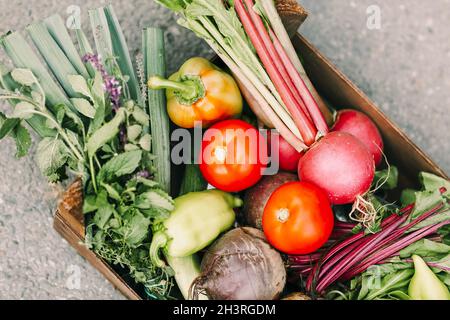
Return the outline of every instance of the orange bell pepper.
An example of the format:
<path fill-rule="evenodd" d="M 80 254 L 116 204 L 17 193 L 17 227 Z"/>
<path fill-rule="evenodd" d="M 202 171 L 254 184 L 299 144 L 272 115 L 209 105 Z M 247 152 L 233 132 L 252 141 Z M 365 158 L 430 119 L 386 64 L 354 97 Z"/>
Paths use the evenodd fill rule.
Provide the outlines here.
<path fill-rule="evenodd" d="M 237 117 L 241 114 L 243 106 L 243 100 L 237 84 L 232 76 L 221 70 L 209 61 L 200 57 L 188 59 L 177 72 L 167 79 L 156 76 L 150 78 L 148 82 L 149 89 L 166 89 L 168 115 L 173 122 L 180 127 L 187 128 L 193 128 L 196 121 L 201 121 L 203 127 L 207 127 L 218 121 Z"/>

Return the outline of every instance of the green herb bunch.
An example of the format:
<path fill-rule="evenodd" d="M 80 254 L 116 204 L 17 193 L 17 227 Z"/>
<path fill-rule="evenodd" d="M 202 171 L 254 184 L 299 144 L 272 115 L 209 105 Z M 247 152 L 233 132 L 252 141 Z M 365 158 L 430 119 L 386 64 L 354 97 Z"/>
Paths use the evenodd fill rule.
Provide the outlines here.
<path fill-rule="evenodd" d="M 17 157 L 23 157 L 29 152 L 32 141 L 28 128 L 32 129 L 37 135 L 39 140 L 35 158 L 40 169 L 50 182 L 59 182 L 72 176 L 81 177 L 84 185 L 84 212 L 86 216 L 86 245 L 109 263 L 119 266 L 138 283 L 143 284 L 150 296 L 161 299 L 168 298 L 172 283 L 170 270 L 157 268 L 150 262 L 148 249 L 151 238 L 151 225 L 167 217 L 173 208 L 173 201 L 167 193 L 170 189 L 170 173 L 168 169 L 168 120 L 164 117 L 152 121 L 149 115 L 164 111 L 163 93 L 142 88 L 133 66 L 125 40 L 116 16 L 111 6 L 89 11 L 96 49 L 95 54 L 83 30 L 76 30 L 78 49 L 74 44 L 60 16 L 56 15 L 27 27 L 28 34 L 48 67 L 47 69 L 32 48 L 18 31 L 1 36 L 0 43 L 14 66 L 10 71 L 2 65 L 0 80 L 0 100 L 8 100 L 13 109 L 8 114 L 0 112 L 0 139 L 9 137 L 15 140 L 17 147 Z M 148 61 L 152 54 L 158 50 L 155 45 L 163 46 L 161 29 L 149 29 L 144 32 L 146 38 L 144 49 Z M 153 63 L 137 64 L 146 69 L 140 71 L 141 77 L 154 73 L 164 73 L 164 59 L 159 58 Z M 155 148 L 150 134 L 158 137 Z M 147 112 L 146 101 L 153 112 Z M 164 168 L 164 172 L 159 172 L 158 168 Z"/>

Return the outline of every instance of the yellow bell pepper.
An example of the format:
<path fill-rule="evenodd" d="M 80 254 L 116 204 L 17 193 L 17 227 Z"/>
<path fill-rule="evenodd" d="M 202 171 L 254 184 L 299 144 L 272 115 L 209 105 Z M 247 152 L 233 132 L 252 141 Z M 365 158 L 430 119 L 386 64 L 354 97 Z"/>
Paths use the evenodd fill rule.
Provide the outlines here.
<path fill-rule="evenodd" d="M 173 122 L 180 127 L 187 128 L 193 128 L 196 121 L 201 121 L 203 127 L 207 127 L 218 121 L 237 117 L 241 114 L 243 106 L 243 100 L 239 88 L 232 76 L 221 70 L 209 61 L 200 57 L 188 59 L 177 72 L 167 79 L 156 76 L 150 78 L 148 82 L 149 89 L 166 89 L 168 115 Z"/>

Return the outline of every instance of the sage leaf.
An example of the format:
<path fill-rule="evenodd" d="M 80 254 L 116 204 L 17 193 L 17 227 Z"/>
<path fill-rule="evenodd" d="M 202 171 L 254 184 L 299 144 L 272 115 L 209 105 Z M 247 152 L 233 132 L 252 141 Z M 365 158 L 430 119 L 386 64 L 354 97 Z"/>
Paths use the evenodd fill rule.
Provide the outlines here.
<path fill-rule="evenodd" d="M 136 140 L 141 134 L 143 130 L 142 126 L 138 125 L 134 125 L 127 127 L 127 139 L 132 142 L 136 141 Z"/>
<path fill-rule="evenodd" d="M 107 192 L 110 198 L 111 198 L 120 202 L 121 201 L 121 197 L 119 193 L 115 188 L 110 185 L 102 182 L 101 185 Z"/>
<path fill-rule="evenodd" d="M 58 138 L 44 138 L 38 145 L 36 153 L 36 161 L 38 166 L 43 174 L 47 176 L 50 181 L 53 182 L 58 180 L 60 176 L 59 171 L 66 163 L 70 156 L 69 150 L 63 142 Z"/>
<path fill-rule="evenodd" d="M 12 115 L 14 118 L 18 118 L 22 119 L 27 120 L 33 117 L 33 112 L 35 111 L 35 107 L 30 103 L 22 101 L 18 103 L 15 107 Z"/>
<path fill-rule="evenodd" d="M 150 188 L 154 188 L 159 187 L 159 186 L 158 182 L 148 179 L 141 177 L 137 177 L 137 183 L 143 184 L 145 186 Z"/>
<path fill-rule="evenodd" d="M 20 124 L 20 119 L 14 118 L 5 118 L 0 128 L 0 140 L 2 139 L 11 133 L 14 129 L 14 128 Z"/>
<path fill-rule="evenodd" d="M 81 143 L 82 139 L 74 132 L 70 130 L 65 130 L 65 132 L 70 143 L 74 146 L 82 153 L 83 148 Z"/>
<path fill-rule="evenodd" d="M 101 76 L 100 72 L 96 71 L 92 86 L 92 90 L 91 90 L 94 97 L 94 102 L 95 100 L 98 104 L 103 105 L 105 104 L 104 87 L 102 75 Z"/>
<path fill-rule="evenodd" d="M 137 106 L 135 106 L 132 114 L 134 119 L 140 124 L 143 126 L 149 126 L 149 123 L 150 119 L 148 114 L 141 108 Z"/>
<path fill-rule="evenodd" d="M 87 97 L 91 97 L 91 93 L 89 89 L 88 85 L 84 77 L 83 77 L 79 75 L 68 75 L 67 77 L 70 84 L 75 92 L 79 93 Z"/>
<path fill-rule="evenodd" d="M 106 206 L 103 206 L 98 209 L 95 214 L 93 220 L 96 225 L 101 229 L 104 229 L 108 221 L 113 215 L 113 207 L 110 205 Z"/>
<path fill-rule="evenodd" d="M 150 152 L 151 148 L 151 135 L 149 134 L 145 134 L 144 137 L 143 135 L 139 141 L 139 144 L 142 149 L 148 152 Z"/>
<path fill-rule="evenodd" d="M 34 91 L 31 92 L 31 96 L 34 101 L 37 102 L 41 103 L 43 99 L 43 97 L 41 93 L 37 91 L 32 90 Z"/>
<path fill-rule="evenodd" d="M 146 218 L 142 213 L 136 212 L 124 227 L 123 236 L 124 234 L 124 240 L 127 244 L 131 246 L 139 244 L 148 236 L 148 229 L 150 225 L 150 219 Z"/>
<path fill-rule="evenodd" d="M 88 156 L 93 157 L 99 148 L 100 148 L 118 135 L 120 126 L 125 120 L 125 109 L 120 108 L 117 112 L 114 118 L 109 122 L 105 124 L 100 128 L 92 134 L 92 136 L 88 139 L 87 146 Z"/>
<path fill-rule="evenodd" d="M 37 80 L 31 70 L 22 68 L 17 68 L 13 70 L 12 69 L 11 75 L 14 80 L 18 83 L 22 85 L 30 87 L 31 86 L 36 83 L 37 83 Z"/>
<path fill-rule="evenodd" d="M 124 146 L 124 150 L 127 152 L 133 151 L 140 150 L 140 149 L 137 145 L 130 143 L 129 143 Z"/>
<path fill-rule="evenodd" d="M 97 106 L 95 115 L 93 119 L 90 123 L 89 128 L 89 135 L 90 135 L 101 127 L 105 119 L 105 105 L 103 104 L 104 105 L 99 105 Z"/>
<path fill-rule="evenodd" d="M 156 189 L 157 190 L 152 190 L 144 193 L 138 196 L 136 200 L 136 207 L 142 209 L 147 209 L 156 208 L 163 209 L 171 212 L 174 208 L 174 203 L 173 199 L 164 192 L 160 190 Z"/>
<path fill-rule="evenodd" d="M 88 100 L 81 98 L 73 98 L 71 100 L 74 106 L 77 110 L 79 112 L 83 115 L 89 118 L 93 119 L 95 116 L 96 111 L 95 109 Z"/>
<path fill-rule="evenodd" d="M 131 174 L 136 171 L 139 165 L 142 158 L 142 151 L 138 150 L 137 151 L 133 151 L 122 153 L 108 161 L 100 170 L 98 177 L 98 181 L 110 181 L 116 178 L 126 175 Z"/>
<path fill-rule="evenodd" d="M 32 141 L 31 136 L 28 130 L 23 126 L 19 124 L 14 130 L 12 134 L 14 140 L 16 144 L 16 151 L 17 149 L 16 156 L 17 158 L 21 158 L 27 155 L 30 148 L 32 144 Z"/>

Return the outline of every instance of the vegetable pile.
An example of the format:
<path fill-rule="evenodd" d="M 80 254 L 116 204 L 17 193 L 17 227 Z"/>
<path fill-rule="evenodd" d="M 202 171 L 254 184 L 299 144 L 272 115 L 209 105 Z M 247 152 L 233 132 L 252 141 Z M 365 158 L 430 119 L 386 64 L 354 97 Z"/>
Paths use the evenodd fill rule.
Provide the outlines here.
<path fill-rule="evenodd" d="M 383 153 L 383 139 L 375 123 L 363 113 L 348 109 L 338 111 L 329 128 L 324 102 L 307 75 L 272 0 L 156 0 L 181 16 L 179 23 L 206 41 L 228 67 L 223 70 L 206 59 L 197 57 L 187 60 L 175 74 L 166 79 L 164 37 L 161 29 L 151 28 L 143 30 L 143 48 L 135 70 L 116 16 L 111 6 L 89 11 L 96 48 L 94 52 L 82 30 L 76 30 L 77 50 L 58 15 L 27 28 L 32 40 L 48 66 L 48 71 L 19 33 L 11 33 L 1 37 L 1 44 L 12 61 L 14 69 L 2 68 L 0 99 L 8 100 L 13 108 L 9 115 L 0 113 L 0 139 L 8 136 L 16 140 L 18 157 L 26 155 L 32 142 L 26 124 L 40 137 L 36 158 L 39 167 L 52 183 L 75 177 L 83 180 L 86 245 L 114 267 L 143 296 L 150 299 L 239 299 L 268 300 L 281 298 L 303 300 L 315 298 L 340 299 L 449 299 L 450 273 L 450 182 L 428 173 L 421 173 L 422 191 L 404 190 L 400 200 L 392 204 L 390 191 L 397 188 L 399 172 Z M 201 141 L 194 141 L 194 152 L 190 150 L 180 190 L 171 166 L 170 129 L 181 130 L 202 128 Z M 247 109 L 241 90 L 253 97 Z"/>

